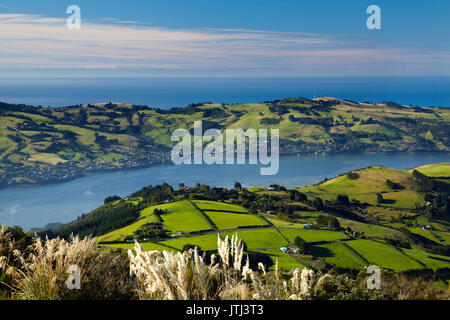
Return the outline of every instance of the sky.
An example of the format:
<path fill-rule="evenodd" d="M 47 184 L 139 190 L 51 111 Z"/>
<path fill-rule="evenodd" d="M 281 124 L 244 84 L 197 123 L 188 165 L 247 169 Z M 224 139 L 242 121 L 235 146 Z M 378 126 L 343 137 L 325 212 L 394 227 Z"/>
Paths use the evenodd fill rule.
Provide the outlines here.
<path fill-rule="evenodd" d="M 94 1 L 76 0 L 24 0 L 0 1 L 0 77 L 66 77 L 89 76 L 132 77 L 173 76 L 208 77 L 309 76 L 331 77 L 356 76 L 450 76 L 450 0 L 422 1 L 414 0 L 384 1 L 280 0 L 276 1 L 260 0 L 219 1 L 189 0 Z M 69 30 L 66 26 L 68 5 L 78 5 L 81 10 L 81 30 Z M 381 30 L 369 30 L 365 23 L 370 14 L 365 12 L 369 5 L 378 5 L 381 10 Z"/>

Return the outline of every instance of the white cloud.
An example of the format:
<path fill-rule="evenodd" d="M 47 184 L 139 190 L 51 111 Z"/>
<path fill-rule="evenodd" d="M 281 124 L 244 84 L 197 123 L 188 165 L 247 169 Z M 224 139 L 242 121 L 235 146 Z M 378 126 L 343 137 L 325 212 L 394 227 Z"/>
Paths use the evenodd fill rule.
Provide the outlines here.
<path fill-rule="evenodd" d="M 91 197 L 95 195 L 95 193 L 89 190 L 87 190 L 83 193 L 88 197 Z"/>
<path fill-rule="evenodd" d="M 20 204 L 14 204 L 14 205 L 10 207 L 9 211 L 9 215 L 12 217 L 13 217 L 17 214 L 19 207 L 20 209 Z"/>
<path fill-rule="evenodd" d="M 107 70 L 124 69 L 145 71 L 155 69 L 171 71 L 202 72 L 223 72 L 290 73 L 302 72 L 311 73 L 327 72 L 331 70 L 339 71 L 338 65 L 351 65 L 355 71 L 358 66 L 365 64 L 362 70 L 366 72 L 366 67 L 380 71 L 379 65 L 386 63 L 390 66 L 397 63 L 404 67 L 406 63 L 415 64 L 432 64 L 441 65 L 438 70 L 449 73 L 449 52 L 412 52 L 403 48 L 355 48 L 356 44 L 338 37 L 304 33 L 238 29 L 169 29 L 152 26 L 134 26 L 132 21 L 110 21 L 96 22 L 82 21 L 82 30 L 68 30 L 65 25 L 65 19 L 23 14 L 0 14 L 0 68 L 21 69 L 103 69 Z M 340 72 L 346 71 L 342 67 Z"/>

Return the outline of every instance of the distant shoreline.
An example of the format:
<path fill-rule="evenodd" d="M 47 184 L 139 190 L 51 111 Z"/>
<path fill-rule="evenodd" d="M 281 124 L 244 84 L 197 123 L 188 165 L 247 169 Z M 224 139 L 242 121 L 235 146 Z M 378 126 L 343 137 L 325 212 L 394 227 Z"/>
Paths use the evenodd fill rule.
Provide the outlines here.
<path fill-rule="evenodd" d="M 161 162 L 156 162 L 133 167 L 116 168 L 93 170 L 85 170 L 83 174 L 65 179 L 59 179 L 41 183 L 29 184 L 21 184 L 0 186 L 0 191 L 8 189 L 41 187 L 51 185 L 57 185 L 100 174 L 114 172 L 123 172 L 141 170 L 157 166 L 174 165 L 171 161 L 163 161 Z M 317 157 L 335 155 L 347 155 L 352 154 L 356 155 L 371 154 L 377 155 L 382 154 L 405 154 L 426 153 L 445 154 L 449 154 L 449 162 L 450 160 L 450 152 L 446 151 L 382 151 L 378 152 L 344 152 L 328 154 L 318 153 L 307 154 L 293 153 L 280 152 L 280 157 Z M 409 169 L 416 168 L 414 167 Z"/>

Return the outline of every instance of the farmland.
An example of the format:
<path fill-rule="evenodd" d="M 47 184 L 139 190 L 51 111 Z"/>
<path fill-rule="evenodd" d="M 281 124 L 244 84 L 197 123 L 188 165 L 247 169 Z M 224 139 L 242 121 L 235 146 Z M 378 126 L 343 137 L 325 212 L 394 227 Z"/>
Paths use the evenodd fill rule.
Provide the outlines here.
<path fill-rule="evenodd" d="M 395 248 L 382 243 L 369 240 L 355 240 L 346 242 L 346 244 L 361 255 L 367 261 L 371 264 L 376 264 L 382 268 L 390 269 L 396 271 L 402 271 L 410 269 L 420 269 L 424 267 L 419 263 Z"/>
<path fill-rule="evenodd" d="M 374 166 L 344 174 L 309 187 L 289 190 L 275 184 L 269 188 L 242 188 L 226 189 L 197 184 L 189 188 L 174 189 L 168 184 L 145 187 L 124 199 L 117 198 L 111 203 L 106 203 L 102 210 L 113 215 L 115 208 L 128 208 L 123 212 L 129 216 L 117 217 L 118 223 L 122 220 L 127 222 L 120 227 L 111 229 L 107 215 L 104 222 L 93 212 L 77 220 L 63 229 L 56 227 L 50 230 L 53 236 L 61 230 L 68 234 L 72 225 L 78 230 L 109 230 L 96 235 L 98 244 L 106 250 L 133 248 L 135 240 L 146 250 L 171 251 L 182 251 L 195 246 L 204 252 L 217 253 L 217 240 L 237 236 L 245 245 L 246 252 L 264 260 L 268 268 L 273 269 L 277 260 L 281 270 L 304 266 L 313 269 L 327 271 L 331 269 L 361 271 L 369 265 L 376 265 L 386 271 L 395 273 L 410 272 L 437 273 L 434 279 L 441 285 L 448 282 L 446 273 L 450 265 L 448 250 L 450 238 L 448 213 L 440 209 L 446 206 L 445 194 L 435 187 L 441 188 L 446 181 L 439 175 L 440 185 L 409 170 L 398 170 Z M 432 166 L 434 172 L 445 172 L 446 164 L 436 165 Z M 376 194 L 382 194 L 385 202 L 380 202 Z M 436 198 L 444 202 L 438 205 Z M 44 229 L 41 235 L 49 235 Z M 95 220 L 96 228 L 91 228 Z M 316 204 L 319 197 L 321 205 Z"/>
<path fill-rule="evenodd" d="M 218 229 L 232 229 L 240 227 L 249 226 L 260 226 L 267 225 L 267 222 L 256 216 L 247 214 L 239 214 L 227 212 L 213 211 L 204 211 L 207 216 L 211 219 Z"/>
<path fill-rule="evenodd" d="M 410 173 L 401 170 L 389 169 L 377 166 L 354 171 L 360 178 L 353 180 L 346 175 L 343 175 L 325 182 L 319 185 L 298 189 L 311 197 L 319 196 L 325 199 L 332 199 L 344 191 L 350 198 L 360 202 L 364 202 L 373 205 L 377 205 L 377 193 L 381 193 L 386 201 L 383 205 L 388 206 L 413 209 L 416 203 L 421 204 L 425 203 L 422 197 L 418 192 L 419 185 L 412 177 Z M 385 183 L 388 179 L 400 184 L 404 189 L 398 190 L 394 190 Z"/>
<path fill-rule="evenodd" d="M 450 177 L 450 163 L 444 163 L 440 164 L 426 165 L 415 168 L 415 169 L 424 174 L 431 177 Z"/>
<path fill-rule="evenodd" d="M 299 236 L 307 242 L 313 242 L 326 241 L 346 239 L 348 238 L 346 235 L 340 232 L 331 231 L 323 230 L 308 230 L 286 229 L 282 228 L 284 229 L 279 229 L 280 233 L 293 244 L 295 237 Z"/>

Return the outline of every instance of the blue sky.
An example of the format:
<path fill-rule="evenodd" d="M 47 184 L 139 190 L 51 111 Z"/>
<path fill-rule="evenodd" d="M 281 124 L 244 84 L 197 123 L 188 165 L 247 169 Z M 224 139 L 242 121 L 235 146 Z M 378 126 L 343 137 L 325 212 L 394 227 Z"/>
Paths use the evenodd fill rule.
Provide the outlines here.
<path fill-rule="evenodd" d="M 450 75 L 450 1 L 333 1 L 329 0 L 303 1 L 274 1 L 154 0 L 130 1 L 65 1 L 32 0 L 0 1 L 0 76 L 50 76 L 59 75 L 156 76 L 328 76 L 393 76 Z M 82 30 L 69 30 L 65 29 L 66 7 L 74 3 L 81 8 Z M 371 3 L 381 7 L 381 30 L 367 30 L 366 25 L 366 9 Z"/>

